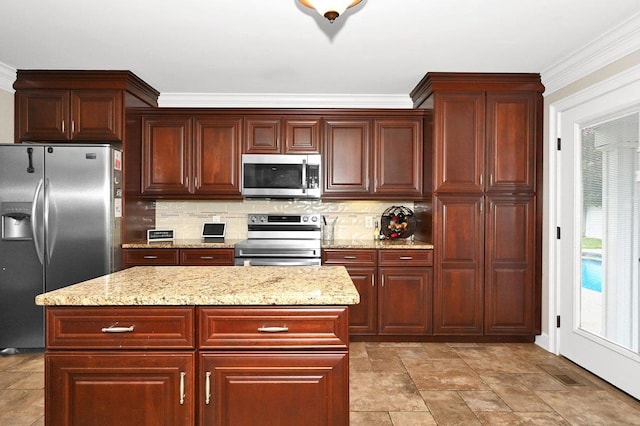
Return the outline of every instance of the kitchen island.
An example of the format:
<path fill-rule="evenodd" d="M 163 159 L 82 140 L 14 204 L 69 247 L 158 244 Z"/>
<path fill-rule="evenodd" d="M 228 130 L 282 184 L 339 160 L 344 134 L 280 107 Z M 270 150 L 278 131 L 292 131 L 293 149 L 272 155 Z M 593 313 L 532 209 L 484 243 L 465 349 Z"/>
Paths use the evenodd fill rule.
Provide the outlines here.
<path fill-rule="evenodd" d="M 358 293 L 344 267 L 172 267 L 135 267 L 37 296 L 36 303 L 46 308 L 45 413 L 47 425 L 91 424 L 120 425 L 349 425 L 348 377 L 348 306 L 359 303 Z"/>

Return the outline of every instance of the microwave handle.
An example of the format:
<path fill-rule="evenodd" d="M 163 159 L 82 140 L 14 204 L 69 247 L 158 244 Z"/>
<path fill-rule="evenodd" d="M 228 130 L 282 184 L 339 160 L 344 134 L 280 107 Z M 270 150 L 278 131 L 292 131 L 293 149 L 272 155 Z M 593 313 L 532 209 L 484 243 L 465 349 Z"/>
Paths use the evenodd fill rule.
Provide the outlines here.
<path fill-rule="evenodd" d="M 304 160 L 303 159 L 302 176 L 302 184 L 301 186 L 303 195 L 306 191 L 307 185 L 307 169 L 308 165 L 306 161 Z"/>

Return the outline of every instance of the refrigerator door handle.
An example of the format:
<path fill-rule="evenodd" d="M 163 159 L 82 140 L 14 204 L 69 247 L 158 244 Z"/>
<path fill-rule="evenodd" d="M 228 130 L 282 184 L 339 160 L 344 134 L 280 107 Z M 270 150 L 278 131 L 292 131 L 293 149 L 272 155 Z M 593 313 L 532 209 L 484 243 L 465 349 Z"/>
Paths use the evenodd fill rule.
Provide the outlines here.
<path fill-rule="evenodd" d="M 46 241 L 45 239 L 46 249 L 46 257 L 47 263 L 51 263 L 51 258 L 55 243 L 55 236 L 52 232 L 50 225 L 51 209 L 50 196 L 51 184 L 50 180 L 46 177 L 44 188 L 44 235 L 46 235 Z"/>
<path fill-rule="evenodd" d="M 40 241 L 37 228 L 37 225 L 40 220 L 38 214 L 38 201 L 43 185 L 43 179 L 40 179 L 36 188 L 34 198 L 32 203 L 31 216 L 31 228 L 33 240 L 37 256 L 41 264 L 44 264 L 42 244 L 42 241 Z"/>

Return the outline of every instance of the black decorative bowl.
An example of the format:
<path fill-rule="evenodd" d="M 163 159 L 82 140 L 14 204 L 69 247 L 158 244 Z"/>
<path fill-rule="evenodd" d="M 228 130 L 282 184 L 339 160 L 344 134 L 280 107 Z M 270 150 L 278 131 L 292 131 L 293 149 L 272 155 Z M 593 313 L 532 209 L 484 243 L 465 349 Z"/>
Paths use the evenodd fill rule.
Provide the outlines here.
<path fill-rule="evenodd" d="M 386 209 L 381 216 L 381 232 L 387 239 L 409 238 L 415 232 L 416 226 L 416 220 L 412 210 L 403 206 L 393 206 Z"/>

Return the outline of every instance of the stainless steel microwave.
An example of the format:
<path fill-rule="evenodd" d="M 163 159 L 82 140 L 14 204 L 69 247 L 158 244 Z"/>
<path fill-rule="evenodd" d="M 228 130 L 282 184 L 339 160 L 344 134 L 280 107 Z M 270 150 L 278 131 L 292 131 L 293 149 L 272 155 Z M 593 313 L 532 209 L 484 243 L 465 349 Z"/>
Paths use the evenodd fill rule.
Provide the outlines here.
<path fill-rule="evenodd" d="M 268 154 L 242 154 L 242 193 L 243 197 L 264 198 L 320 198 L 321 192 L 321 154 L 294 154 L 290 155 Z"/>

